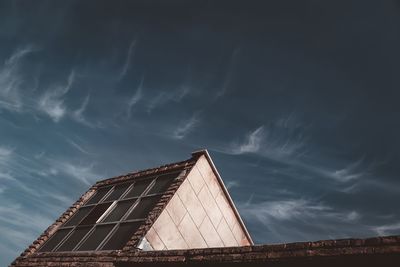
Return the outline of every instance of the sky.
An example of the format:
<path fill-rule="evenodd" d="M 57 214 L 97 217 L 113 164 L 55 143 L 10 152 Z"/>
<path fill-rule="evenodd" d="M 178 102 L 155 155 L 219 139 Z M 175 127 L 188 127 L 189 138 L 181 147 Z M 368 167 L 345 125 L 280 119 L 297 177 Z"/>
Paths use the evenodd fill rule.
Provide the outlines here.
<path fill-rule="evenodd" d="M 400 163 L 400 1 L 317 1 L 313 0 L 251 1 L 99 1 L 18 1 L 5 0 L 0 2 L 0 265 L 5 266 L 17 256 L 97 180 L 189 158 L 191 152 L 204 148 L 208 149 L 255 243 L 263 244 L 400 234 Z"/>

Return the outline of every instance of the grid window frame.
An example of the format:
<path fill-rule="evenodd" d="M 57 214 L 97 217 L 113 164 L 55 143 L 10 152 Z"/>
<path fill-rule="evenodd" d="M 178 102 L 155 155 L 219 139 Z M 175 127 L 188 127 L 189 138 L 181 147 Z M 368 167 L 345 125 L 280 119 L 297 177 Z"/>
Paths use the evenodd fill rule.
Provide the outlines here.
<path fill-rule="evenodd" d="M 55 252 L 60 253 L 77 252 L 102 251 L 111 251 L 102 249 L 118 230 L 121 224 L 126 225 L 124 224 L 144 222 L 148 216 L 160 199 L 159 198 L 147 213 L 144 218 L 131 219 L 127 219 L 130 214 L 132 213 L 143 198 L 161 197 L 166 192 L 168 187 L 164 191 L 151 194 L 148 194 L 151 190 L 159 178 L 172 175 L 170 185 L 184 173 L 184 169 L 163 174 L 150 176 L 131 181 L 126 181 L 109 185 L 100 186 L 95 190 L 99 190 L 105 188 L 109 188 L 107 193 L 95 203 L 90 203 L 97 193 L 97 192 L 83 204 L 79 208 L 66 222 L 57 229 L 47 241 L 40 246 L 38 253 L 44 246 L 45 248 L 47 242 L 52 239 L 57 232 L 63 230 L 69 230 L 68 234 L 55 245 L 52 250 L 44 252 Z M 106 236 L 99 244 L 95 250 L 79 250 L 80 248 L 94 232 L 96 227 L 100 227 L 104 225 L 115 225 Z M 83 227 L 90 227 L 89 231 L 83 236 L 73 249 L 66 251 L 58 251 L 59 248 L 74 234 L 76 230 Z M 124 215 L 117 221 L 112 221 L 106 222 L 105 220 L 117 207 L 119 202 L 131 201 L 134 200 L 132 206 L 126 210 Z M 100 216 L 94 224 L 88 225 L 81 225 L 81 223 L 98 205 L 111 203 L 107 210 Z M 134 187 L 136 183 L 144 181 L 145 180 L 152 180 L 139 196 L 125 198 Z M 65 225 L 83 208 L 91 208 L 87 214 L 76 224 L 67 226 Z M 117 186 L 120 186 L 124 184 L 130 184 L 120 196 L 118 199 L 112 200 L 106 200 L 114 191 Z M 176 174 L 175 176 L 171 174 Z"/>

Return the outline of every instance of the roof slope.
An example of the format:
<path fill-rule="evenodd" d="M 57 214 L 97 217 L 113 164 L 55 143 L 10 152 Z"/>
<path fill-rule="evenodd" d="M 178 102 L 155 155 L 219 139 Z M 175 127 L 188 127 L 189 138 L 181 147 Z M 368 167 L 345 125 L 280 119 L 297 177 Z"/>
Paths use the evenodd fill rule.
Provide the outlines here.
<path fill-rule="evenodd" d="M 140 240 L 146 233 L 162 211 L 186 177 L 186 176 L 197 160 L 193 157 L 187 160 L 137 172 L 119 176 L 97 182 L 86 192 L 69 208 L 50 226 L 19 256 L 12 264 L 19 266 L 25 259 L 33 254 L 39 256 L 47 254 L 52 254 L 55 252 L 40 252 L 46 245 L 46 241 L 50 241 L 55 239 L 58 230 L 62 231 L 60 228 L 67 226 L 69 222 L 74 221 L 74 218 L 80 217 L 79 214 L 80 208 L 86 205 L 100 193 L 99 189 L 111 187 L 125 183 L 143 181 L 155 177 L 160 177 L 174 173 L 179 174 L 166 189 L 157 195 L 157 201 L 153 202 L 151 210 L 147 212 L 134 233 L 122 248 L 122 250 L 128 251 L 136 248 Z M 77 254 L 78 252 L 61 253 L 66 257 Z M 90 211 L 88 216 L 100 206 L 102 204 L 93 204 L 97 206 Z M 103 199 L 112 195 L 112 189 L 102 198 Z M 80 218 L 80 224 L 87 219 Z M 72 227 L 82 227 L 79 225 Z M 95 220 L 99 219 L 97 216 Z M 102 252 L 97 252 L 101 254 Z"/>
<path fill-rule="evenodd" d="M 30 259 L 58 255 L 65 260 L 69 257 L 79 257 L 88 253 L 97 253 L 96 255 L 107 255 L 112 251 L 136 251 L 144 244 L 151 249 L 161 249 L 154 246 L 155 240 L 149 233 L 162 229 L 156 235 L 166 242 L 171 236 L 176 240 L 167 244 L 163 249 L 181 249 L 249 245 L 253 244 L 250 236 L 226 188 L 207 151 L 203 150 L 192 153 L 192 157 L 187 160 L 137 172 L 115 177 L 97 182 L 85 193 L 65 212 L 36 240 L 12 264 L 19 266 Z M 177 217 L 168 208 L 174 209 L 174 203 L 173 199 L 182 199 L 186 219 L 178 227 L 172 220 L 166 221 L 162 219 L 163 215 Z M 215 236 L 220 236 L 220 243 L 213 242 L 214 234 L 208 231 L 215 228 Z M 175 233 L 181 237 L 180 243 L 169 230 L 175 228 Z M 199 210 L 203 210 L 203 217 L 196 219 Z M 215 213 L 220 212 L 218 221 L 213 220 Z M 201 225 L 203 221 L 207 221 L 208 225 Z M 173 242 L 185 244 L 181 246 Z M 205 233 L 209 235 L 204 239 Z"/>

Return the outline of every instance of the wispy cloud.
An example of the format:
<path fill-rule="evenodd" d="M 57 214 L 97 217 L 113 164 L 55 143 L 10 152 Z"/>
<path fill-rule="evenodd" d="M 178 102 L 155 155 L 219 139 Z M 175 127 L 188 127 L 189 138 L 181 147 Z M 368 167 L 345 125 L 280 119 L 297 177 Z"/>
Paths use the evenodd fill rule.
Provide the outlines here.
<path fill-rule="evenodd" d="M 291 199 L 289 200 L 285 200 L 269 201 L 265 202 L 248 204 L 243 207 L 244 212 L 250 216 L 266 223 L 272 219 L 283 220 L 287 220 L 298 219 L 307 217 L 314 218 L 318 216 L 324 212 L 331 211 L 331 208 L 319 203 L 314 203 L 308 200 L 300 199 Z"/>
<path fill-rule="evenodd" d="M 22 85 L 24 82 L 24 78 L 21 72 L 20 68 L 20 64 L 24 57 L 35 50 L 32 46 L 27 46 L 18 49 L 7 59 L 3 65 L 0 70 L 0 109 L 5 109 L 10 111 L 19 112 L 23 109 L 23 102 L 20 90 Z"/>
<path fill-rule="evenodd" d="M 68 138 L 66 138 L 66 142 L 70 144 L 73 147 L 82 153 L 89 155 L 91 155 L 93 154 L 89 152 L 76 142 Z"/>
<path fill-rule="evenodd" d="M 74 164 L 69 162 L 57 160 L 58 161 L 52 161 L 53 167 L 55 169 L 60 173 L 67 175 L 87 185 L 91 185 L 96 179 L 99 179 L 100 175 L 96 174 L 93 170 L 94 166 L 94 164 L 85 165 L 79 164 Z"/>
<path fill-rule="evenodd" d="M 8 159 L 11 155 L 13 152 L 13 150 L 9 148 L 5 147 L 1 147 L 0 145 L 0 160 Z"/>
<path fill-rule="evenodd" d="M 159 107 L 163 105 L 172 99 L 168 94 L 167 92 L 161 92 L 158 94 L 153 98 L 151 100 L 148 104 L 147 107 L 147 113 L 151 113 L 154 109 Z"/>
<path fill-rule="evenodd" d="M 199 123 L 198 113 L 195 113 L 194 115 L 187 120 L 184 121 L 180 123 L 180 124 L 174 132 L 173 134 L 173 138 L 178 139 L 182 139 L 186 137 L 189 133 L 195 129 Z"/>
<path fill-rule="evenodd" d="M 237 60 L 240 50 L 240 48 L 236 48 L 233 52 L 230 58 L 229 64 L 223 82 L 222 86 L 220 87 L 215 96 L 215 98 L 219 98 L 225 95 L 229 88 L 232 82 L 234 72 L 234 68 L 235 68 L 237 64 Z"/>
<path fill-rule="evenodd" d="M 83 115 L 89 103 L 90 97 L 90 95 L 87 95 L 84 99 L 81 105 L 78 109 L 73 112 L 73 117 L 76 121 L 80 122 L 84 122 L 86 121 Z"/>
<path fill-rule="evenodd" d="M 191 93 L 191 87 L 187 86 L 181 86 L 180 88 L 168 92 L 164 91 L 160 92 L 153 98 L 149 102 L 147 106 L 147 113 L 151 113 L 154 109 L 159 108 L 167 104 L 168 103 L 178 103 L 180 102 Z"/>
<path fill-rule="evenodd" d="M 52 218 L 45 216 L 41 213 L 36 210 L 29 209 L 22 206 L 18 204 L 6 203 L 9 205 L 0 206 L 0 227 L 2 235 L 2 239 L 4 239 L 11 244 L 19 247 L 22 244 L 24 244 L 35 238 L 37 233 L 46 229 L 51 222 L 52 222 Z"/>
<path fill-rule="evenodd" d="M 323 170 L 320 172 L 326 176 L 339 182 L 343 182 L 343 183 L 359 179 L 360 178 L 365 177 L 369 174 L 368 169 L 369 168 L 365 169 L 363 165 L 363 161 L 364 160 L 360 159 L 342 169 L 331 171 L 327 171 Z"/>
<path fill-rule="evenodd" d="M 0 186 L 0 194 L 2 194 L 6 189 L 6 187 L 4 186 Z"/>
<path fill-rule="evenodd" d="M 371 227 L 373 228 L 371 229 L 379 235 L 382 236 L 386 235 L 399 234 L 400 232 L 400 222 L 398 223 L 384 225 Z"/>
<path fill-rule="evenodd" d="M 54 122 L 58 122 L 65 116 L 67 112 L 67 108 L 64 103 L 64 97 L 68 92 L 71 88 L 73 84 L 75 79 L 75 74 L 73 70 L 68 77 L 66 84 L 63 86 L 57 86 L 56 88 L 52 88 L 48 90 L 40 97 L 38 105 L 38 109 L 49 116 Z"/>
<path fill-rule="evenodd" d="M 345 235 L 344 233 L 354 231 L 349 226 L 359 224 L 362 217 L 356 210 L 341 210 L 315 200 L 300 198 L 298 199 L 280 199 L 268 201 L 252 203 L 248 201 L 245 203 L 239 203 L 238 207 L 243 217 L 247 219 L 250 223 L 255 223 L 263 225 L 262 234 L 268 236 L 266 238 L 275 242 L 290 242 L 304 240 L 311 240 L 315 237 L 319 239 L 329 238 L 333 236 L 339 237 Z"/>
<path fill-rule="evenodd" d="M 312 159 L 308 161 L 303 161 L 299 159 L 290 160 L 286 163 L 296 168 L 299 173 L 305 173 L 309 177 L 316 179 L 323 179 L 330 180 L 336 184 L 337 190 L 346 193 L 353 193 L 359 186 L 359 182 L 366 184 L 373 182 L 373 172 L 375 167 L 373 163 L 371 164 L 365 162 L 361 159 L 348 163 L 337 163 L 337 159 L 328 158 L 323 161 Z M 340 167 L 340 165 L 344 165 L 346 167 Z"/>
<path fill-rule="evenodd" d="M 15 179 L 11 174 L 6 172 L 7 173 L 2 172 L 1 174 L 0 172 L 0 179 L 15 180 Z"/>
<path fill-rule="evenodd" d="M 234 154 L 252 153 L 256 153 L 260 151 L 262 146 L 262 143 L 264 139 L 264 128 L 265 127 L 261 126 L 259 127 L 253 131 L 247 134 L 243 142 L 241 143 L 234 143 L 232 146 L 231 152 Z"/>
<path fill-rule="evenodd" d="M 44 229 L 48 226 L 51 221 L 49 218 L 45 218 L 42 214 L 39 214 L 34 211 L 29 212 L 22 207 L 21 205 L 17 204 L 13 204 L 6 206 L 0 206 L 0 214 L 5 215 L 0 217 L 0 222 L 5 222 L 10 225 L 19 226 L 27 226 L 33 228 L 34 230 L 38 229 Z M 29 224 L 26 223 L 29 222 Z"/>
<path fill-rule="evenodd" d="M 65 205 L 69 205 L 69 203 L 73 203 L 75 201 L 71 198 L 61 194 L 58 192 L 56 193 L 50 193 L 47 195 L 48 197 L 58 201 L 58 202 L 63 204 Z"/>
<path fill-rule="evenodd" d="M 118 79 L 121 80 L 124 78 L 128 71 L 131 65 L 132 58 L 134 54 L 136 45 L 136 40 L 133 40 L 130 44 L 128 50 L 125 60 L 125 62 L 119 74 Z"/>
<path fill-rule="evenodd" d="M 191 92 L 191 87 L 187 85 L 184 85 L 174 93 L 174 98 L 175 96 L 174 100 L 177 102 L 179 102 Z"/>
<path fill-rule="evenodd" d="M 237 155 L 249 153 L 253 153 L 273 160 L 286 161 L 290 160 L 304 153 L 305 142 L 304 131 L 304 127 L 300 124 L 295 123 L 295 118 L 291 115 L 271 122 L 267 125 L 262 125 L 248 133 L 238 141 L 232 142 L 223 150 L 225 153 Z"/>
<path fill-rule="evenodd" d="M 131 117 L 132 109 L 141 99 L 142 97 L 142 92 L 143 88 L 144 78 L 142 77 L 141 81 L 136 91 L 129 100 L 128 102 L 127 109 L 127 115 L 128 119 Z"/>
<path fill-rule="evenodd" d="M 15 180 L 15 179 L 11 173 L 11 172 L 7 167 L 7 166 L 9 163 L 13 154 L 13 150 L 9 148 L 0 146 L 0 181 L 1 179 L 10 180 Z"/>
<path fill-rule="evenodd" d="M 84 114 L 89 104 L 90 98 L 90 94 L 88 94 L 83 100 L 79 108 L 71 112 L 67 112 L 67 113 L 71 119 L 72 118 L 75 121 L 91 128 L 103 128 L 103 126 L 101 122 L 95 122 L 88 120 L 86 116 Z"/>
<path fill-rule="evenodd" d="M 226 187 L 229 189 L 231 189 L 235 187 L 239 187 L 240 186 L 240 182 L 236 180 L 231 180 L 226 182 Z"/>

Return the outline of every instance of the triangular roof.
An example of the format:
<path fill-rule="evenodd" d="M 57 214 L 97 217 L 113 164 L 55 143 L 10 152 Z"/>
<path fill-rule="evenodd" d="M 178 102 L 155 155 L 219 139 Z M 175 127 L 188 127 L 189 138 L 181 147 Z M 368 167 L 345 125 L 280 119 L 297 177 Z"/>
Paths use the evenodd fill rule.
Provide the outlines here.
<path fill-rule="evenodd" d="M 174 163 L 97 182 L 31 245 L 10 265 L 31 267 L 38 266 L 85 266 L 108 267 L 149 266 L 244 266 L 275 266 L 280 267 L 299 266 L 397 266 L 400 262 L 400 236 L 384 237 L 377 237 L 366 239 L 347 239 L 272 245 L 254 245 L 207 151 L 203 150 L 193 153 L 191 158 L 185 161 Z M 102 222 L 111 215 L 119 203 L 130 201 L 129 195 L 138 183 L 153 178 L 152 183 L 157 184 L 157 179 L 171 179 L 169 183 L 162 183 L 146 189 L 138 200 L 157 196 L 157 201 L 152 202 L 151 208 L 142 210 L 143 220 L 132 220 L 132 222 L 140 222 L 129 235 L 124 236 L 120 249 L 112 250 L 95 249 L 84 252 L 78 249 L 60 252 L 58 248 L 67 243 L 66 238 L 73 236 L 73 231 L 56 242 L 52 249 L 44 249 L 55 238 L 60 230 L 69 228 L 85 227 L 90 220 L 96 220 L 95 226 L 103 226 Z M 212 203 L 214 197 L 219 210 L 228 208 L 228 212 L 223 214 L 218 227 L 214 235 L 222 237 L 228 232 L 228 238 L 223 240 L 220 248 L 206 248 L 201 245 L 190 243 L 190 237 L 185 236 L 185 231 L 190 230 L 190 224 L 196 225 L 198 218 L 190 204 L 203 201 L 202 194 L 210 190 L 209 198 L 211 202 L 202 203 L 204 210 L 211 211 Z M 169 235 L 164 233 L 164 227 L 169 231 L 175 227 L 186 243 L 188 249 L 174 250 L 169 248 Z M 184 220 L 175 205 L 174 198 L 184 199 L 186 212 L 184 217 L 191 218 L 186 225 L 179 228 Z M 93 216 L 88 215 L 84 218 L 75 219 L 81 209 L 92 206 L 94 212 Z M 201 221 L 203 225 L 209 219 L 209 228 L 214 227 L 215 213 L 211 213 Z M 231 229 L 238 246 L 226 247 L 229 243 L 229 229 Z M 113 208 L 103 206 L 109 199 L 113 199 Z M 81 247 L 88 238 L 81 238 L 75 248 Z M 151 192 L 152 188 L 158 188 L 160 193 L 144 195 Z M 109 239 L 105 238 L 97 248 L 101 248 Z M 210 241 L 199 231 L 208 246 Z M 145 251 L 148 244 L 153 251 Z M 124 190 L 120 189 L 127 183 L 129 184 Z M 176 219 L 181 221 L 177 228 Z M 107 187 L 111 188 L 108 192 L 104 192 Z M 132 213 L 126 212 L 125 217 Z M 85 236 L 90 236 L 91 232 Z"/>
<path fill-rule="evenodd" d="M 183 225 L 181 236 L 186 239 L 185 246 L 172 246 L 176 248 L 205 248 L 215 246 L 224 246 L 253 245 L 252 240 L 214 164 L 209 154 L 205 149 L 193 153 L 191 158 L 187 160 L 111 178 L 97 182 L 86 192 L 43 233 L 14 263 L 20 262 L 25 258 L 59 254 L 66 255 L 82 255 L 83 251 L 95 251 L 100 254 L 112 251 L 135 251 L 149 244 L 151 249 L 161 249 L 157 247 L 157 239 L 168 240 L 168 231 L 164 234 L 156 226 L 162 224 L 162 228 L 175 227 L 172 222 L 159 221 L 166 216 L 173 216 L 174 200 L 183 194 L 190 200 L 184 201 L 185 208 L 189 221 Z M 219 227 L 212 225 L 215 212 L 210 204 L 201 204 L 206 213 L 214 213 L 207 218 L 201 219 L 210 221 L 211 228 L 215 228 L 222 242 L 212 244 L 204 237 L 205 242 L 191 245 L 189 239 L 185 237 L 185 231 L 190 223 L 200 226 L 196 222 L 196 208 L 190 208 L 190 202 L 201 201 L 201 193 L 205 190 L 195 189 L 200 182 L 204 183 L 203 188 L 209 188 L 211 198 L 215 195 L 215 201 L 221 208 L 215 207 L 221 210 Z M 184 191 L 187 186 L 190 191 L 179 194 L 178 190 Z M 169 243 L 163 249 L 169 249 Z"/>

